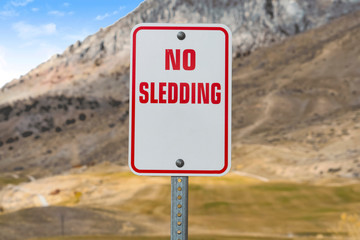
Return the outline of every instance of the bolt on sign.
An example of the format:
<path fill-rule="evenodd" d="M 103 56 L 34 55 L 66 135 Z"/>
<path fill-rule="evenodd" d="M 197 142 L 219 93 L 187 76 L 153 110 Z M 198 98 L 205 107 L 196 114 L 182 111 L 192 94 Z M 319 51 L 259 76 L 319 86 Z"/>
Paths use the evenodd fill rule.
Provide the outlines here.
<path fill-rule="evenodd" d="M 135 174 L 141 175 L 164 176 L 217 176 L 226 174 L 230 170 L 231 160 L 231 58 L 231 32 L 226 26 L 219 24 L 173 25 L 169 24 L 141 24 L 134 27 L 131 34 L 132 47 L 131 52 L 130 97 L 129 166 Z"/>

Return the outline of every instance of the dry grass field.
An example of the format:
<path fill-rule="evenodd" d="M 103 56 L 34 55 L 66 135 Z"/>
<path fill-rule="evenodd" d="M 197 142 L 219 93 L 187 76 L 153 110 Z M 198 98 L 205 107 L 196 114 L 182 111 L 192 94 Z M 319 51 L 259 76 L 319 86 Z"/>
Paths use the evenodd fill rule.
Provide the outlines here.
<path fill-rule="evenodd" d="M 96 237 L 88 236 L 80 236 L 78 237 L 59 237 L 51 238 L 33 239 L 30 240 L 169 240 L 169 237 L 160 236 L 152 237 L 127 237 L 105 236 L 100 236 Z M 216 236 L 191 236 L 190 235 L 189 240 L 278 240 L 287 239 L 289 238 L 273 237 L 244 237 L 238 236 L 238 237 Z M 315 240 L 317 238 L 306 238 L 309 240 L 313 239 Z M 294 239 L 305 239 L 303 238 L 291 238 Z"/>
<path fill-rule="evenodd" d="M 348 229 L 338 227 L 342 216 L 357 213 L 360 208 L 360 184 L 335 184 L 331 182 L 316 184 L 277 181 L 263 182 L 257 179 L 240 176 L 235 172 L 223 177 L 218 178 L 190 177 L 189 194 L 189 231 L 190 239 L 300 239 L 333 239 L 335 235 L 346 236 Z M 35 182 L 25 183 L 18 185 L 26 190 L 36 189 L 51 203 L 52 207 L 39 207 L 39 202 L 34 198 L 33 206 L 12 212 L 6 212 L 0 215 L 0 239 L 27 239 L 39 236 L 49 237 L 61 235 L 60 215 L 64 215 L 64 237 L 44 239 L 142 239 L 165 239 L 170 230 L 170 177 L 138 177 L 127 171 L 100 172 L 90 169 L 85 172 L 53 177 Z M 17 191 L 11 194 L 1 196 L 13 197 L 28 204 L 31 195 L 23 193 L 22 199 Z M 49 193 L 58 188 L 60 192 L 54 196 Z M 101 187 L 98 180 L 102 178 Z"/>

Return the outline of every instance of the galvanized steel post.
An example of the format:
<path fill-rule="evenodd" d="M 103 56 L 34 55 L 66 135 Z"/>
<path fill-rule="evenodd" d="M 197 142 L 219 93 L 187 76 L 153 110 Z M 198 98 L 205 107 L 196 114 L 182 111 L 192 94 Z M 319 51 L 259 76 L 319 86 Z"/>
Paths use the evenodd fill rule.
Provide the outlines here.
<path fill-rule="evenodd" d="M 171 177 L 171 240 L 188 240 L 188 176 L 182 176 L 180 177 Z"/>

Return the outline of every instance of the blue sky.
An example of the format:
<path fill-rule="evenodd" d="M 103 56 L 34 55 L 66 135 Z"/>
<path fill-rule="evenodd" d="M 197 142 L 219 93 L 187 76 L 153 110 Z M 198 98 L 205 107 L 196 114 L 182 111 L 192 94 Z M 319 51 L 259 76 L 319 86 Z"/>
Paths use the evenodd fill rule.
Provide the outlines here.
<path fill-rule="evenodd" d="M 78 40 L 82 40 L 89 35 L 95 33 L 101 28 L 107 27 L 136 8 L 143 0 L 47 0 L 0 0 L 0 87 L 14 78 L 18 78 L 48 59 L 53 55 L 57 53 L 61 53 L 70 45 Z"/>

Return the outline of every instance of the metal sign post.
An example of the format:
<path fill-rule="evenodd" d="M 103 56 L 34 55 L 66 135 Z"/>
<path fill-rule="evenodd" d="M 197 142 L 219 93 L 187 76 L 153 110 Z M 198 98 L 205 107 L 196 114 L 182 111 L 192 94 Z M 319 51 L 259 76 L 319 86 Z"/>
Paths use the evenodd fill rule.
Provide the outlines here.
<path fill-rule="evenodd" d="M 171 240 L 188 240 L 188 176 L 178 176 L 176 177 L 171 177 Z"/>

